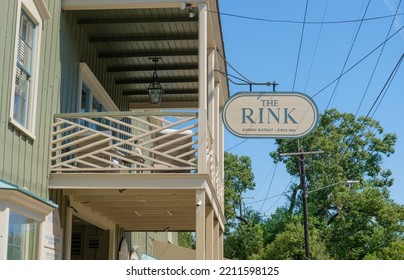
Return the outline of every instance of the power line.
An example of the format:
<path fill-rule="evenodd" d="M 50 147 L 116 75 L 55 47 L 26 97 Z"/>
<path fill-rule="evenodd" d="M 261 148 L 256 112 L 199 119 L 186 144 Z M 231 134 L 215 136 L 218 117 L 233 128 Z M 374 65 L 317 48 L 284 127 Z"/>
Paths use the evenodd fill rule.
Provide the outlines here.
<path fill-rule="evenodd" d="M 274 197 L 278 197 L 276 201 L 266 210 L 263 212 L 264 214 L 271 210 L 279 201 L 283 195 L 284 196 L 286 194 L 286 190 L 290 185 L 292 182 L 294 178 L 295 177 L 291 177 L 291 179 L 284 189 L 283 193 L 279 195 L 278 195 Z"/>
<path fill-rule="evenodd" d="M 359 105 L 357 110 L 355 114 L 355 118 L 357 116 L 362 105 L 371 83 L 371 82 L 373 78 L 384 50 L 386 43 L 384 43 L 374 67 L 372 73 L 370 77 L 366 88 Z M 394 22 L 400 6 L 401 4 L 401 0 L 400 0 L 395 12 L 395 15 L 392 20 L 390 26 L 386 35 L 386 40 L 389 35 L 391 31 L 394 24 Z"/>
<path fill-rule="evenodd" d="M 267 170 L 269 171 L 267 172 L 263 181 L 257 189 L 256 187 L 253 197 L 254 197 L 258 194 L 259 190 L 263 187 L 266 182 L 268 177 L 269 177 L 270 173 L 272 172 L 276 165 L 272 165 L 272 168 Z"/>
<path fill-rule="evenodd" d="M 378 96 L 374 102 L 366 115 L 362 120 L 361 124 L 359 125 L 359 129 L 363 128 L 362 127 L 365 123 L 374 107 L 376 106 L 377 102 L 383 93 L 385 89 L 387 89 L 389 85 L 395 76 L 395 75 L 401 64 L 404 57 L 404 53 L 403 53 L 392 71 L 389 76 L 383 87 L 378 95 Z M 346 146 L 344 151 L 341 156 L 340 161 L 342 161 L 348 153 L 348 146 Z M 359 132 L 358 130 L 352 137 L 355 137 Z M 380 104 L 379 102 L 379 104 L 378 107 Z M 375 112 L 374 110 L 374 112 L 373 115 Z"/>
<path fill-rule="evenodd" d="M 252 202 L 244 203 L 247 204 L 253 204 L 261 202 L 265 201 L 264 202 L 270 199 L 275 198 L 282 196 L 283 196 L 287 193 L 285 191 L 281 193 L 273 196 L 268 197 L 264 199 L 258 200 Z M 289 187 L 289 184 L 288 185 Z"/>
<path fill-rule="evenodd" d="M 250 139 L 246 139 L 242 141 L 235 145 L 230 148 L 229 148 L 226 150 L 225 151 L 227 152 L 233 149 L 234 148 L 235 148 L 240 145 L 249 140 Z"/>
<path fill-rule="evenodd" d="M 278 164 L 279 163 L 276 163 L 273 174 L 271 179 L 270 184 L 266 193 L 265 198 L 265 199 L 267 198 L 272 186 L 276 171 Z M 259 210 L 257 211 L 259 212 L 261 211 L 265 203 L 265 201 L 264 201 L 261 206 Z"/>
<path fill-rule="evenodd" d="M 214 11 L 210 11 L 208 12 L 220 14 L 222 16 L 226 16 L 238 18 L 242 19 L 258 21 L 274 23 L 283 23 L 300 24 L 304 23 L 301 21 L 291 20 L 273 19 L 269 19 L 254 17 L 240 15 L 228 13 Z M 368 21 L 379 20 L 392 17 L 395 15 L 383 15 L 385 16 L 381 16 L 365 18 L 362 20 L 348 20 L 326 21 L 306 21 L 305 24 L 315 25 L 322 24 L 343 24 L 356 23 L 362 21 Z M 401 13 L 397 15 L 400 16 L 404 15 L 404 13 Z"/>
<path fill-rule="evenodd" d="M 295 71 L 294 80 L 293 84 L 292 91 L 294 91 L 296 80 L 298 70 L 300 59 L 301 51 L 303 40 L 305 25 L 307 13 L 308 7 L 308 0 L 306 0 L 306 3 L 304 17 L 304 21 L 303 21 L 301 34 L 299 46 L 298 55 Z"/>
<path fill-rule="evenodd" d="M 311 62 L 308 74 L 306 81 L 305 87 L 303 92 L 306 92 L 307 85 L 309 81 L 313 65 L 317 51 L 318 46 L 320 38 L 324 24 L 321 24 L 319 32 L 317 38 L 315 47 L 311 61 Z M 329 1 L 330 0 L 327 0 L 326 7 L 325 7 L 322 19 L 323 22 L 324 20 L 328 9 Z"/>
<path fill-rule="evenodd" d="M 379 102 L 373 112 L 371 116 L 371 118 L 373 118 L 376 112 L 384 99 L 384 97 L 385 97 L 388 90 L 393 80 L 396 73 L 397 73 L 396 71 L 393 77 L 390 81 L 386 88 L 386 89 Z"/>
<path fill-rule="evenodd" d="M 404 57 L 404 53 L 403 53 L 392 71 L 384 85 L 368 112 L 362 123 L 363 126 L 364 121 L 368 118 L 371 112 L 376 105 L 379 99 L 382 95 L 385 90 L 386 89 L 387 89 L 390 83 L 393 79 L 402 62 Z M 379 102 L 379 104 L 377 107 L 381 104 Z"/>
<path fill-rule="evenodd" d="M 394 33 L 385 40 L 371 51 L 367 54 L 361 59 L 345 71 L 336 78 L 321 89 L 313 95 L 310 97 L 314 98 L 330 86 L 336 81 L 343 76 L 349 72 L 358 65 L 362 62 L 372 54 L 384 44 L 396 35 L 402 30 L 404 29 L 404 26 L 403 26 L 400 28 Z"/>
<path fill-rule="evenodd" d="M 348 53 L 343 66 L 341 70 L 341 72 L 336 84 L 335 85 L 334 89 L 327 105 L 326 110 L 328 109 L 334 97 L 343 73 L 352 51 L 359 33 L 364 19 L 368 9 L 370 5 L 371 0 L 369 0 L 367 4 L 366 8 L 363 15 L 358 28 L 356 32 L 355 36 L 351 45 Z"/>

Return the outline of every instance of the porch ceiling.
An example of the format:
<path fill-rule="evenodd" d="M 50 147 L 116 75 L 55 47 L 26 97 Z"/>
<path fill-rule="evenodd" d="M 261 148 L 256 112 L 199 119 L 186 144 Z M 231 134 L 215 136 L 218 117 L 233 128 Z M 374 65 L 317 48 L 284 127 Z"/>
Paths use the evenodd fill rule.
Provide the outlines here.
<path fill-rule="evenodd" d="M 105 189 L 98 190 L 90 189 L 66 189 L 62 192 L 69 197 L 72 208 L 79 213 L 83 211 L 97 215 L 106 219 L 112 223 L 117 224 L 125 230 L 130 231 L 195 231 L 195 190 L 171 190 Z"/>
<path fill-rule="evenodd" d="M 157 9 L 98 10 L 89 10 L 73 11 L 77 21 L 89 38 L 89 43 L 93 45 L 97 51 L 99 60 L 106 66 L 106 75 L 111 74 L 115 83 L 121 90 L 123 95 L 133 104 L 144 102 L 143 104 L 148 102 L 148 87 L 151 82 L 154 69 L 154 64 L 150 58 L 161 57 L 161 59 L 157 64 L 157 72 L 160 84 L 165 91 L 163 98 L 164 103 L 194 102 L 198 101 L 198 14 L 193 18 L 189 17 L 187 12 L 178 8 L 161 8 Z"/>

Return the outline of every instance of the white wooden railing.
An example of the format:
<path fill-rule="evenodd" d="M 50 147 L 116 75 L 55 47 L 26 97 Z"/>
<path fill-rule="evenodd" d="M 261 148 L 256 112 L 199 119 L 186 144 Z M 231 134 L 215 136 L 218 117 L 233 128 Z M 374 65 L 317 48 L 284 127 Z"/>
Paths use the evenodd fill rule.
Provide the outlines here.
<path fill-rule="evenodd" d="M 198 122 L 197 113 L 193 112 L 117 112 L 57 114 L 54 118 L 51 157 L 51 173 L 91 172 L 116 173 L 167 172 L 182 173 L 197 172 L 198 142 Z"/>
<path fill-rule="evenodd" d="M 219 144 L 216 139 L 216 142 L 210 129 L 208 129 L 207 134 L 207 154 L 208 152 L 207 161 L 208 171 L 211 179 L 213 183 L 216 188 L 216 194 L 222 206 L 224 203 L 224 181 L 221 174 L 222 174 L 221 165 L 216 150 L 215 152 L 215 147 Z"/>

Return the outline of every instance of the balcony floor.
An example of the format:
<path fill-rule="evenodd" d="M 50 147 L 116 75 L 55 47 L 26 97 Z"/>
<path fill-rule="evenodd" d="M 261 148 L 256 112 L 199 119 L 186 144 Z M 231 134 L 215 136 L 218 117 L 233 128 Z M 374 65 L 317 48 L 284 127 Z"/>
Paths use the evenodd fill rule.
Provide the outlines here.
<path fill-rule="evenodd" d="M 55 173 L 50 176 L 50 189 L 62 189 L 64 195 L 69 197 L 71 207 L 76 213 L 84 212 L 88 215 L 104 219 L 114 225 L 118 225 L 128 231 L 195 231 L 196 190 L 205 189 L 208 203 L 218 210 L 217 201 L 209 180 L 209 176 L 202 174 L 124 174 L 77 173 L 67 174 Z"/>

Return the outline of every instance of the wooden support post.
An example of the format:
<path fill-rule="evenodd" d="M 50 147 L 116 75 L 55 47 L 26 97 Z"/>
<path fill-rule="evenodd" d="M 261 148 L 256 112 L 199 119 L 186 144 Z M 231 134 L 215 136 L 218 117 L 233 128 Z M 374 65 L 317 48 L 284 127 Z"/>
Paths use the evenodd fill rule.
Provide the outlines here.
<path fill-rule="evenodd" d="M 205 222 L 206 224 L 205 211 L 205 190 L 201 190 L 200 189 L 196 190 L 196 259 L 199 260 L 205 260 L 206 256 L 205 239 L 206 241 L 206 227 Z"/>
<path fill-rule="evenodd" d="M 214 211 L 212 207 L 207 205 L 206 210 L 206 259 L 209 260 L 213 260 L 214 250 Z"/>

